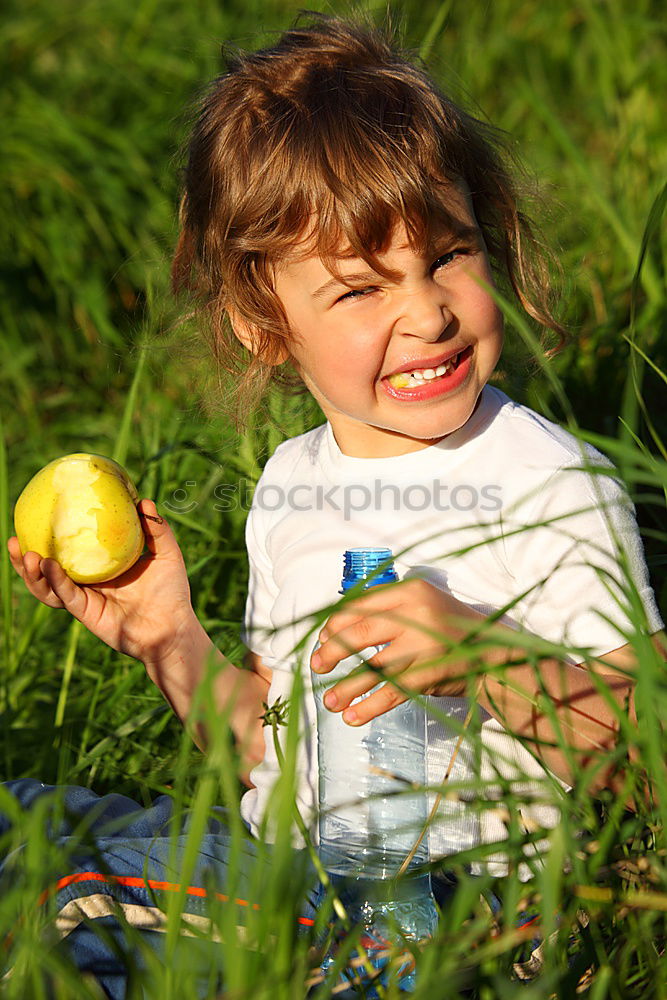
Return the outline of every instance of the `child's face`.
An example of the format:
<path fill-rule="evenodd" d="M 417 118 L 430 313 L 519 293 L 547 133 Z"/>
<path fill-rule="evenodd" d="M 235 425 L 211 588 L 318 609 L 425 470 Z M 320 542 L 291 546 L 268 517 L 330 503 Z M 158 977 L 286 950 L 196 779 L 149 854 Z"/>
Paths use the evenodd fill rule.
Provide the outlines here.
<path fill-rule="evenodd" d="M 388 251 L 380 257 L 382 264 L 401 275 L 392 281 L 375 274 L 353 275 L 370 270 L 364 261 L 353 258 L 340 261 L 341 272 L 351 287 L 334 280 L 318 256 L 283 263 L 276 270 L 276 291 L 286 312 L 291 331 L 290 350 L 301 375 L 330 422 L 339 447 L 348 456 L 379 457 L 403 454 L 429 446 L 462 426 L 470 418 L 482 390 L 498 362 L 503 342 L 503 317 L 485 286 L 493 283 L 486 249 L 467 195 L 453 189 L 451 212 L 462 225 L 473 230 L 463 238 L 445 233 L 428 258 L 416 254 L 408 247 L 404 226 L 396 230 Z M 455 369 L 445 372 L 443 365 L 457 354 Z M 426 372 L 425 376 L 409 377 L 411 371 Z M 445 373 L 428 378 L 433 371 Z"/>

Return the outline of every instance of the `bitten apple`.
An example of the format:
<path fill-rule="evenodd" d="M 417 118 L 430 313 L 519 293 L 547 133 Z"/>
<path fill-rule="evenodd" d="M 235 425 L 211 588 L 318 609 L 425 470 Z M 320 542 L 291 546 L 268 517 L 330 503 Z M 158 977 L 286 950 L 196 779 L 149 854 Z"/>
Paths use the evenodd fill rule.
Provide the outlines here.
<path fill-rule="evenodd" d="M 97 583 L 112 580 L 127 570 L 137 561 L 144 547 L 144 536 L 136 505 L 138 500 L 136 489 L 125 470 L 113 460 L 96 454 L 74 453 L 56 459 L 45 466 L 30 480 L 17 500 L 14 515 L 15 530 L 22 553 L 33 550 L 41 556 L 56 559 L 73 581 L 80 583 Z"/>

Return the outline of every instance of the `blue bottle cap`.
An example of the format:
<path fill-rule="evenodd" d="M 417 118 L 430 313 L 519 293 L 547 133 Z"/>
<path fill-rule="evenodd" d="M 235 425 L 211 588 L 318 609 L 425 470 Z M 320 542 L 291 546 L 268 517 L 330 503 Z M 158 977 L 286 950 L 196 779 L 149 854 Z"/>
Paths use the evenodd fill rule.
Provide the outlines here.
<path fill-rule="evenodd" d="M 340 592 L 343 593 L 362 582 L 366 581 L 364 588 L 397 581 L 398 577 L 393 564 L 393 554 L 390 548 L 360 548 L 347 549 L 344 554 L 344 569 Z"/>

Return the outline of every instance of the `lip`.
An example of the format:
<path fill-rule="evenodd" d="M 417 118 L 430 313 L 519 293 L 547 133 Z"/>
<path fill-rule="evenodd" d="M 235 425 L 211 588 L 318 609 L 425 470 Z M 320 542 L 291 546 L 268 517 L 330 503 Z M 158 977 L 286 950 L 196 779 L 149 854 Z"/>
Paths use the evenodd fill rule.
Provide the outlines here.
<path fill-rule="evenodd" d="M 473 348 L 470 346 L 457 353 L 462 355 L 456 368 L 451 374 L 439 377 L 414 387 L 399 389 L 391 385 L 387 378 L 383 378 L 380 383 L 386 394 L 393 399 L 410 402 L 418 402 L 428 400 L 445 395 L 455 390 L 465 383 L 471 371 Z"/>
<path fill-rule="evenodd" d="M 407 359 L 396 368 L 381 377 L 387 378 L 392 375 L 415 370 L 422 370 L 430 368 L 436 368 L 452 359 L 465 350 L 465 345 L 433 358 L 421 359 L 415 358 Z"/>

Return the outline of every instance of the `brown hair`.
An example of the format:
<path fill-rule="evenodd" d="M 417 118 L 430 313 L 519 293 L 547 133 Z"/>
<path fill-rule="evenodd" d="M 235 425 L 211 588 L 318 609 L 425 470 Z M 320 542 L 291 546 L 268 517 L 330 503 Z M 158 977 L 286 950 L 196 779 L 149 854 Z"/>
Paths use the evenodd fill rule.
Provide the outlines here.
<path fill-rule="evenodd" d="M 424 253 L 435 228 L 451 222 L 446 203 L 452 182 L 466 182 L 496 277 L 515 294 L 527 313 L 564 340 L 564 332 L 550 311 L 548 268 L 528 220 L 519 210 L 501 132 L 463 111 L 439 90 L 423 69 L 385 33 L 369 25 L 309 12 L 310 23 L 287 30 L 274 46 L 255 52 L 226 52 L 227 72 L 214 81 L 204 96 L 190 142 L 180 216 L 181 231 L 173 263 L 172 280 L 176 292 L 189 291 L 206 317 L 209 340 L 218 367 L 236 376 L 231 400 L 238 425 L 272 380 L 294 387 L 299 381 L 294 372 L 275 365 L 289 335 L 287 320 L 273 286 L 272 267 L 287 254 L 293 255 L 300 240 L 312 229 L 311 246 L 334 273 L 342 244 L 380 273 L 384 272 L 376 256 L 388 248 L 396 221 L 403 220 L 413 250 Z M 253 330 L 253 356 L 240 346 L 231 327 L 229 314 L 238 316 Z"/>

